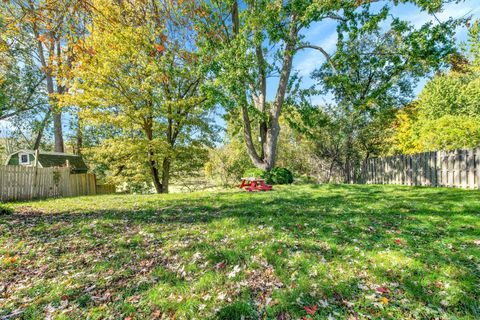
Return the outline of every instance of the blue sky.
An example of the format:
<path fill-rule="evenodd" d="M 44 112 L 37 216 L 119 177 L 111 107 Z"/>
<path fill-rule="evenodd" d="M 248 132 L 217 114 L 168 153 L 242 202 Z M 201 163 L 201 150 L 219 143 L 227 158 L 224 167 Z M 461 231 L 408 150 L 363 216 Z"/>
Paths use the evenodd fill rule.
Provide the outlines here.
<path fill-rule="evenodd" d="M 335 21 L 331 20 L 313 24 L 309 29 L 303 31 L 306 40 L 315 45 L 321 45 L 329 54 L 334 54 L 337 38 L 335 29 L 336 25 Z M 318 51 L 306 49 L 297 53 L 294 59 L 293 68 L 298 74 L 304 78 L 302 82 L 304 87 L 310 87 L 313 83 L 309 76 L 311 72 L 325 62 L 324 57 Z M 436 15 L 441 22 L 451 17 L 458 18 L 472 15 L 474 19 L 480 17 L 480 0 L 468 0 L 457 4 L 453 3 L 445 6 L 443 11 Z M 422 11 L 414 5 L 410 4 L 401 4 L 397 6 L 392 6 L 392 14 L 405 20 L 409 21 L 418 27 L 429 21 L 435 21 L 433 17 Z M 277 78 L 271 78 L 268 83 L 267 98 L 272 100 L 276 90 Z M 467 35 L 467 29 L 465 27 L 457 29 L 456 38 L 457 43 L 465 42 Z M 326 96 L 316 96 L 312 98 L 312 103 L 321 105 L 330 101 L 330 97 Z M 415 91 L 417 95 L 422 89 L 427 81 L 427 79 L 423 79 L 418 85 Z M 387 2 L 382 1 L 372 4 L 372 10 L 381 8 Z M 215 119 L 218 125 L 224 127 L 225 123 L 221 116 L 216 116 Z M 5 121 L 0 121 L 0 130 L 10 127 L 9 123 Z M 67 119 L 64 119 L 64 131 L 68 133 L 67 123 Z"/>
<path fill-rule="evenodd" d="M 312 44 L 319 45 L 325 49 L 329 54 L 334 54 L 337 38 L 335 21 L 330 19 L 323 22 L 313 24 L 309 29 L 304 31 L 305 41 L 308 41 Z M 305 87 L 314 84 L 309 76 L 313 70 L 325 62 L 323 55 L 318 51 L 306 49 L 300 52 L 295 56 L 293 68 L 303 77 L 303 83 Z M 445 6 L 444 10 L 435 16 L 441 21 L 447 20 L 451 17 L 458 18 L 472 15 L 474 19 L 480 17 L 480 0 L 469 0 L 456 4 L 453 3 Z M 435 18 L 412 4 L 401 4 L 397 6 L 390 5 L 392 8 L 391 13 L 395 16 L 407 21 L 410 21 L 414 26 L 419 27 L 425 23 L 431 21 L 436 22 Z M 456 38 L 457 44 L 465 41 L 467 37 L 467 29 L 464 27 L 457 29 Z M 329 97 L 316 96 L 312 98 L 312 103 L 317 104 L 322 104 L 329 101 Z M 269 98 L 274 97 L 276 82 L 273 78 L 268 93 Z M 417 95 L 422 89 L 427 81 L 427 79 L 420 81 L 415 91 Z M 379 9 L 385 5 L 385 0 L 371 5 L 373 10 Z"/>
<path fill-rule="evenodd" d="M 309 28 L 303 31 L 304 39 L 314 45 L 318 45 L 322 47 L 332 56 L 335 52 L 337 39 L 336 28 L 336 22 L 330 18 L 322 22 L 312 24 Z M 310 49 L 305 49 L 295 54 L 293 65 L 293 70 L 297 72 L 302 78 L 302 87 L 309 87 L 314 83 L 310 77 L 310 73 L 320 66 L 325 62 L 325 58 L 320 52 Z M 435 14 L 440 21 L 447 21 L 450 17 L 457 18 L 471 16 L 475 19 L 480 17 L 480 0 L 469 0 L 456 4 L 452 3 L 445 6 L 442 12 Z M 422 11 L 416 6 L 412 4 L 400 4 L 397 6 L 391 5 L 391 12 L 394 16 L 410 22 L 417 28 L 430 21 L 437 23 L 434 17 L 426 12 Z M 267 99 L 273 100 L 276 92 L 278 82 L 278 78 L 269 78 L 267 85 Z M 456 42 L 459 44 L 467 39 L 468 31 L 466 27 L 456 29 Z M 310 99 L 313 104 L 322 105 L 331 102 L 332 96 L 315 96 Z M 414 93 L 418 95 L 425 85 L 428 79 L 423 79 L 419 81 Z M 380 1 L 371 5 L 372 11 L 377 11 L 387 3 L 387 1 Z M 225 123 L 221 117 L 216 117 L 216 123 L 224 128 Z M 220 109 L 220 114 L 224 113 Z"/>

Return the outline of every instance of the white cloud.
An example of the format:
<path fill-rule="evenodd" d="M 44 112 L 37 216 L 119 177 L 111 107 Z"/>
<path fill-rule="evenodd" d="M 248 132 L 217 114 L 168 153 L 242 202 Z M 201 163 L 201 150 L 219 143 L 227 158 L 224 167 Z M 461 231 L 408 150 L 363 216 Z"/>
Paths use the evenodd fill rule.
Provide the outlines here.
<path fill-rule="evenodd" d="M 312 71 L 313 71 L 320 66 L 323 62 L 319 57 L 320 53 L 317 52 L 309 49 L 310 53 L 307 57 L 306 57 L 300 60 L 301 61 L 297 64 L 296 64 L 294 68 L 298 71 L 300 76 L 304 77 L 310 75 Z"/>
<path fill-rule="evenodd" d="M 475 0 L 473 1 L 468 1 L 456 4 L 452 3 L 445 6 L 443 10 L 435 15 L 440 21 L 446 21 L 451 18 L 459 18 L 466 17 L 470 15 L 475 15 L 480 13 L 480 7 L 474 3 L 479 0 Z M 422 12 L 417 9 L 417 13 L 413 12 L 406 13 L 401 15 L 401 18 L 410 21 L 416 28 L 420 27 L 428 22 L 438 23 L 434 16 L 431 15 L 426 12 Z"/>
<path fill-rule="evenodd" d="M 4 138 L 7 137 L 10 132 L 14 130 L 14 126 L 13 125 L 10 121 L 4 120 L 0 120 L 0 138 Z"/>
<path fill-rule="evenodd" d="M 300 76 L 309 76 L 312 71 L 319 67 L 325 62 L 325 58 L 322 53 L 317 50 L 307 48 L 302 51 L 295 59 L 300 63 L 295 63 L 294 68 L 298 71 Z M 337 35 L 335 31 L 330 31 L 329 35 L 319 43 L 316 43 L 312 38 L 311 44 L 320 46 L 329 53 L 332 54 L 336 46 L 337 40 Z"/>

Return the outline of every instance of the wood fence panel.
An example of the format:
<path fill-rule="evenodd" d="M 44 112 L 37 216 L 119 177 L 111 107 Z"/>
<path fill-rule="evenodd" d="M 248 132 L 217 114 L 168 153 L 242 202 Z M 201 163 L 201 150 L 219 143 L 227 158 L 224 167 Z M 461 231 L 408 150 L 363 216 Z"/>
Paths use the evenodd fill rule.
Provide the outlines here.
<path fill-rule="evenodd" d="M 475 166 L 476 188 L 479 189 L 480 189 L 480 148 L 476 148 L 478 149 L 475 149 Z"/>
<path fill-rule="evenodd" d="M 115 186 L 108 185 L 103 187 L 96 185 L 96 179 L 95 175 L 90 173 L 82 174 L 71 174 L 70 168 L 66 167 L 56 168 L 41 168 L 18 166 L 0 166 L 0 201 L 14 201 L 38 199 L 56 197 L 63 197 L 89 195 L 93 195 L 97 194 L 97 188 L 100 188 L 101 194 L 115 193 Z"/>
<path fill-rule="evenodd" d="M 442 184 L 440 184 L 444 187 L 448 186 L 448 155 L 446 152 L 442 152 L 442 156 L 441 160 L 442 164 Z"/>
<path fill-rule="evenodd" d="M 454 157 L 451 152 L 447 152 L 447 181 L 446 186 L 449 187 L 453 186 L 454 182 L 454 176 L 455 172 L 454 167 Z"/>
<path fill-rule="evenodd" d="M 462 149 L 450 151 L 440 151 L 428 152 L 410 155 L 402 155 L 390 157 L 368 159 L 362 167 L 362 176 L 365 177 L 365 183 L 372 184 L 394 184 L 414 186 L 434 186 L 453 187 L 469 189 L 480 189 L 480 148 L 466 150 Z"/>
<path fill-rule="evenodd" d="M 459 167 L 460 167 L 459 171 L 461 187 L 466 189 L 467 188 L 468 188 L 467 182 L 467 178 L 468 172 L 466 165 L 467 157 L 467 151 L 465 150 L 460 150 L 459 153 L 460 158 L 459 161 Z"/>
<path fill-rule="evenodd" d="M 411 159 L 411 169 L 412 185 L 415 186 L 417 185 L 417 175 L 418 169 L 417 171 L 418 163 L 418 158 L 415 154 Z"/>
<path fill-rule="evenodd" d="M 465 165 L 467 169 L 466 178 L 467 183 L 466 181 L 467 187 L 472 190 L 475 186 L 475 162 L 474 164 L 475 159 L 474 154 L 474 150 L 467 150 L 466 153 Z"/>

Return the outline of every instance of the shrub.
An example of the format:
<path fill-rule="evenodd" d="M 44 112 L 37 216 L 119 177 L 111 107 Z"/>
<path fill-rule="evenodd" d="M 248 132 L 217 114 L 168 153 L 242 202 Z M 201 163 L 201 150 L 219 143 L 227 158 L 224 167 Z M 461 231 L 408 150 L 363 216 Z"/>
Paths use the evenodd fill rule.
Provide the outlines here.
<path fill-rule="evenodd" d="M 261 169 L 255 168 L 248 168 L 250 169 L 246 169 L 243 174 L 243 177 L 250 177 L 266 179 L 267 177 L 267 172 Z"/>
<path fill-rule="evenodd" d="M 271 184 L 289 184 L 293 182 L 293 175 L 291 171 L 285 168 L 276 167 L 278 168 L 274 168 L 269 172 L 256 168 L 252 168 L 245 170 L 243 177 L 252 177 L 265 179 L 266 183 Z"/>
<path fill-rule="evenodd" d="M 289 184 L 293 183 L 293 175 L 291 171 L 285 168 L 277 167 L 278 168 L 273 168 L 268 174 L 268 180 L 272 182 L 270 183 L 277 184 Z"/>
<path fill-rule="evenodd" d="M 237 139 L 233 139 L 227 144 L 217 148 L 212 148 L 209 152 L 209 160 L 204 166 L 205 176 L 217 184 L 219 183 L 224 186 L 233 186 L 237 185 L 245 170 L 250 167 L 250 159 L 244 148 L 243 142 L 237 140 Z"/>

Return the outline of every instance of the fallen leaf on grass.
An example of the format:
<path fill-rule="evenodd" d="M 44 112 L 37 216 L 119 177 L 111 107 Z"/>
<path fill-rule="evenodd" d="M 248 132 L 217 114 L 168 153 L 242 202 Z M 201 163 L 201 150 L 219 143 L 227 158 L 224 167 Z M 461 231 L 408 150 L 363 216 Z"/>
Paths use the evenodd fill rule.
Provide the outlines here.
<path fill-rule="evenodd" d="M 327 300 L 319 300 L 319 304 L 324 308 L 325 308 L 329 306 L 329 304 Z"/>
<path fill-rule="evenodd" d="M 234 278 L 241 269 L 240 269 L 239 265 L 236 265 L 233 270 L 233 271 L 228 274 L 228 278 Z"/>
<path fill-rule="evenodd" d="M 351 308 L 355 305 L 353 303 L 347 300 L 344 300 L 343 299 L 342 304 L 349 308 Z"/>
<path fill-rule="evenodd" d="M 8 252 L 6 254 L 5 252 L 3 259 L 2 258 L 3 263 L 7 264 L 11 263 L 15 263 L 18 259 L 18 256 L 13 256 L 12 258 Z"/>
<path fill-rule="evenodd" d="M 365 285 L 361 284 L 358 284 L 357 287 L 362 290 L 367 291 L 365 290 L 369 290 L 369 287 Z"/>
<path fill-rule="evenodd" d="M 141 297 L 140 295 L 135 295 L 130 297 L 126 300 L 129 302 L 135 303 L 139 302 L 139 301 Z"/>
<path fill-rule="evenodd" d="M 389 289 L 385 287 L 380 287 L 376 288 L 376 290 L 377 292 L 382 294 L 390 292 L 389 291 Z"/>
<path fill-rule="evenodd" d="M 384 297 L 383 296 L 381 300 L 382 304 L 386 304 L 384 305 L 388 304 L 389 301 L 388 298 Z"/>
<path fill-rule="evenodd" d="M 318 309 L 319 308 L 315 305 L 311 306 L 305 306 L 304 308 L 306 312 L 310 315 L 314 315 Z"/>
<path fill-rule="evenodd" d="M 277 320 L 287 320 L 289 318 L 287 313 L 285 312 L 280 312 L 277 316 Z"/>

